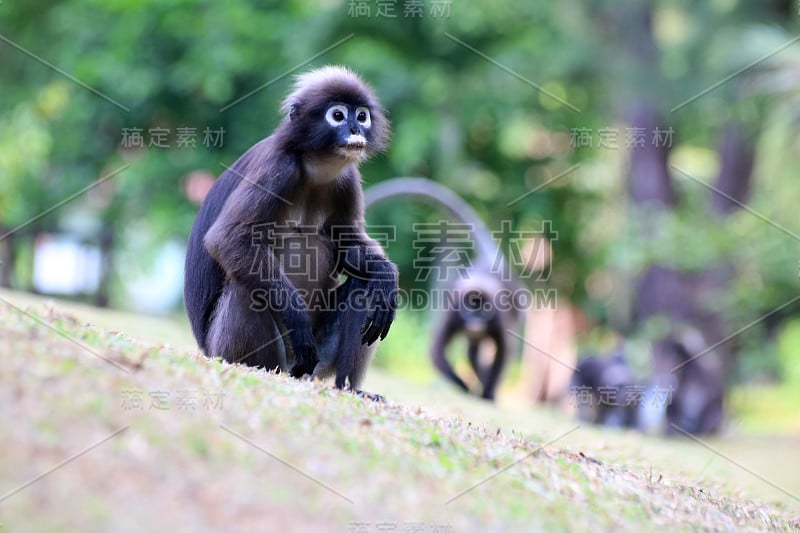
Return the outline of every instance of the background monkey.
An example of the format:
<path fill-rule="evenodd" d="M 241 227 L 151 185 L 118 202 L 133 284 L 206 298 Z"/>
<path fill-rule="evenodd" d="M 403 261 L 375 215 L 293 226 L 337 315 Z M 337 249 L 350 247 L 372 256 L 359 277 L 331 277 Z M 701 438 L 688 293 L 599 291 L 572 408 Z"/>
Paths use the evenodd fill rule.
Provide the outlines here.
<path fill-rule="evenodd" d="M 482 387 L 481 397 L 494 400 L 497 385 L 514 339 L 510 338 L 509 332 L 518 326 L 520 315 L 516 299 L 523 288 L 512 276 L 501 251 L 488 230 L 473 209 L 457 195 L 446 187 L 425 178 L 395 178 L 369 187 L 365 194 L 366 205 L 370 207 L 382 201 L 396 197 L 418 197 L 442 206 L 458 221 L 471 225 L 475 242 L 475 256 L 468 267 L 450 287 L 459 303 L 457 309 L 448 309 L 437 327 L 430 354 L 433 363 L 440 373 L 462 390 L 469 392 L 469 388 L 465 382 L 454 370 L 446 355 L 446 349 L 456 335 L 463 332 L 467 338 L 467 355 L 471 366 Z M 479 353 L 480 344 L 488 340 L 493 344 L 493 352 L 488 365 L 481 364 Z M 508 291 L 504 303 L 511 305 L 499 305 L 501 291 Z"/>
<path fill-rule="evenodd" d="M 398 271 L 377 243 L 365 234 L 361 177 L 357 166 L 370 155 L 385 149 L 389 133 L 388 122 L 372 90 L 354 73 L 343 67 L 325 67 L 300 75 L 282 107 L 285 117 L 273 134 L 253 146 L 222 174 L 208 194 L 191 231 L 186 258 L 184 297 L 187 311 L 197 343 L 207 355 L 270 369 L 290 370 L 295 377 L 314 372 L 320 362 L 319 376 L 336 361 L 336 387 L 359 388 L 375 342 L 385 337 L 395 316 Z M 367 304 L 357 308 L 350 302 L 356 288 L 366 291 Z M 341 273 L 355 281 L 336 287 Z"/>
<path fill-rule="evenodd" d="M 680 326 L 663 338 L 652 343 L 653 375 L 643 382 L 637 380 L 625 357 L 622 345 L 610 356 L 592 356 L 581 360 L 573 376 L 571 392 L 576 395 L 579 419 L 610 426 L 636 428 L 643 432 L 671 435 L 691 434 L 698 435 L 719 432 L 724 418 L 724 384 L 722 367 L 715 352 L 708 352 L 708 345 L 700 332 L 692 327 Z"/>
<path fill-rule="evenodd" d="M 573 375 L 570 387 L 572 392 L 576 397 L 577 416 L 584 421 L 613 427 L 624 428 L 636 427 L 638 423 L 638 413 L 641 401 L 637 382 L 624 354 L 621 343 L 610 356 L 601 356 L 595 355 L 584 358 L 578 364 Z M 643 386 L 640 393 L 644 392 Z"/>
<path fill-rule="evenodd" d="M 666 407 L 664 431 L 668 434 L 675 435 L 687 433 L 697 435 L 716 433 L 722 428 L 724 417 L 725 378 L 723 366 L 719 353 L 711 348 L 700 331 L 690 326 L 678 326 L 666 337 L 653 343 L 653 352 L 655 371 L 654 380 L 664 388 L 672 390 L 670 400 Z"/>
<path fill-rule="evenodd" d="M 506 329 L 512 325 L 508 319 L 508 312 L 501 311 L 492 303 L 501 288 L 499 281 L 489 276 L 471 273 L 469 278 L 457 281 L 453 288 L 459 297 L 460 305 L 458 309 L 448 311 L 437 328 L 431 349 L 432 362 L 441 373 L 463 390 L 469 392 L 469 387 L 455 372 L 446 355 L 446 349 L 457 334 L 463 333 L 467 340 L 467 357 L 473 371 L 481 384 L 481 397 L 493 400 L 501 373 L 506 363 L 510 341 Z M 480 360 L 480 347 L 484 340 L 491 340 L 493 344 L 493 354 L 487 366 Z"/>

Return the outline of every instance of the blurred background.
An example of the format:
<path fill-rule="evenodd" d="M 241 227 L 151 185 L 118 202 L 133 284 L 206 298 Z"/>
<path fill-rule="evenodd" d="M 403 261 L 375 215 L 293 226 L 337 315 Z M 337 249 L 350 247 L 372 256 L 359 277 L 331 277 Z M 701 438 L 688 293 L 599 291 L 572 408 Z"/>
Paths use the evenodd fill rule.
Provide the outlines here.
<path fill-rule="evenodd" d="M 800 168 L 800 44 L 797 3 L 783 0 L 490 2 L 459 0 L 220 2 L 158 2 L 146 0 L 0 2 L 0 286 L 185 321 L 181 299 L 185 242 L 200 204 L 216 176 L 279 123 L 278 105 L 291 86 L 292 74 L 326 64 L 346 64 L 370 82 L 389 111 L 394 130 L 390 150 L 362 167 L 367 186 L 395 176 L 426 176 L 449 187 L 464 198 L 495 232 L 506 219 L 518 231 L 535 231 L 551 242 L 548 275 L 524 279 L 532 287 L 557 291 L 557 308 L 569 314 L 568 326 L 548 334 L 571 341 L 580 353 L 608 353 L 624 339 L 634 369 L 649 366 L 651 341 L 663 338 L 676 323 L 687 323 L 703 333 L 723 369 L 730 414 L 740 424 L 756 430 L 800 432 L 800 296 L 798 291 Z M 433 324 L 426 309 L 404 310 L 374 363 L 406 379 L 425 382 L 437 379 L 426 358 Z M 368 215 L 369 224 L 398 228 L 388 254 L 399 265 L 404 289 L 428 287 L 414 273 L 413 223 L 440 221 L 442 213 L 428 206 L 399 200 Z M 536 401 L 527 390 L 524 359 L 516 358 L 502 386 L 508 401 Z M 510 257 L 515 253 L 503 238 L 498 240 Z"/>

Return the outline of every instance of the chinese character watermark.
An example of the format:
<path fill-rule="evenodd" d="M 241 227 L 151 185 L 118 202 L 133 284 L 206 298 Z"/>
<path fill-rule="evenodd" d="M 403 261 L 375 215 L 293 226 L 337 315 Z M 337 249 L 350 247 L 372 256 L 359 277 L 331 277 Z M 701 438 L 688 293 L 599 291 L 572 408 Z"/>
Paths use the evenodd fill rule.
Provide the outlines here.
<path fill-rule="evenodd" d="M 674 128 L 662 128 L 656 127 L 651 130 L 639 127 L 618 128 L 612 127 L 602 127 L 595 130 L 588 128 L 571 128 L 570 148 L 596 148 L 615 150 L 620 148 L 633 149 L 642 149 L 649 145 L 664 148 L 672 148 Z"/>
<path fill-rule="evenodd" d="M 175 410 L 181 411 L 214 410 L 221 410 L 223 406 L 224 393 L 220 391 L 212 391 L 204 389 L 185 389 L 174 391 L 156 389 L 152 390 L 136 389 L 126 389 L 121 391 L 121 406 L 124 411 L 147 411 L 158 410 L 162 411 Z"/>
<path fill-rule="evenodd" d="M 395 19 L 399 18 L 410 19 L 422 18 L 426 16 L 439 19 L 445 19 L 451 17 L 453 0 L 428 0 L 427 6 L 425 0 L 347 0 L 347 15 L 352 18 L 376 18 Z"/>
<path fill-rule="evenodd" d="M 198 139 L 198 129 L 194 127 L 176 127 L 174 136 L 171 128 L 159 127 L 148 128 L 145 134 L 144 128 L 130 127 L 122 128 L 120 146 L 127 149 L 144 148 L 168 149 L 172 148 L 183 149 L 193 149 L 197 147 Z M 221 127 L 216 129 L 206 127 L 202 132 L 203 136 L 201 143 L 205 148 L 221 148 L 224 143 L 225 130 Z"/>

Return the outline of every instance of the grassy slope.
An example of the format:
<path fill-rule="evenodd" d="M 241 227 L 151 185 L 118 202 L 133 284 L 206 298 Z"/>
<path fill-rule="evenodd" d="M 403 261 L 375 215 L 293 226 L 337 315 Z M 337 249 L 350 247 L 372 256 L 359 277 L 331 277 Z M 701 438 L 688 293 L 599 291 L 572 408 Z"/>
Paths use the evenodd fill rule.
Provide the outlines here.
<path fill-rule="evenodd" d="M 776 483 L 792 495 L 799 492 L 798 438 L 731 437 L 707 443 L 755 473 L 748 472 L 691 440 L 668 441 L 585 427 L 545 409 L 525 410 L 499 408 L 454 393 L 445 387 L 412 386 L 373 369 L 367 388 L 385 394 L 391 402 L 379 406 L 319 385 L 210 361 L 186 352 L 191 343 L 184 326 L 60 303 L 52 310 L 36 299 L 0 291 L 0 451 L 0 522 L 10 531 L 267 530 L 349 531 L 357 521 L 373 532 L 380 523 L 395 525 L 398 531 L 413 522 L 432 532 L 436 526 L 451 526 L 453 531 L 619 529 L 797 530 L 799 501 L 770 485 Z M 8 494 L 117 431 L 122 432 L 14 493 Z M 8 306 L 5 301 L 35 313 L 48 327 Z M 167 338 L 174 347 L 157 345 Z M 162 409 L 152 405 L 160 397 Z"/>

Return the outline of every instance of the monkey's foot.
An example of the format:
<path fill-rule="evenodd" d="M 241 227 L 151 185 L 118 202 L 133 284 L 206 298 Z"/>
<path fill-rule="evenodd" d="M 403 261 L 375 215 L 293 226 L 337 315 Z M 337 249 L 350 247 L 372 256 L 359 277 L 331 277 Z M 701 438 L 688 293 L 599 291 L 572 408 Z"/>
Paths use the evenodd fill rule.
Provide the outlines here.
<path fill-rule="evenodd" d="M 290 375 L 295 378 L 301 378 L 304 376 L 313 374 L 315 368 L 315 364 L 310 366 L 297 363 L 290 370 Z"/>
<path fill-rule="evenodd" d="M 385 403 L 385 399 L 382 395 L 370 393 L 365 391 L 358 390 L 354 390 L 353 393 L 358 396 L 369 400 L 374 402 Z"/>

